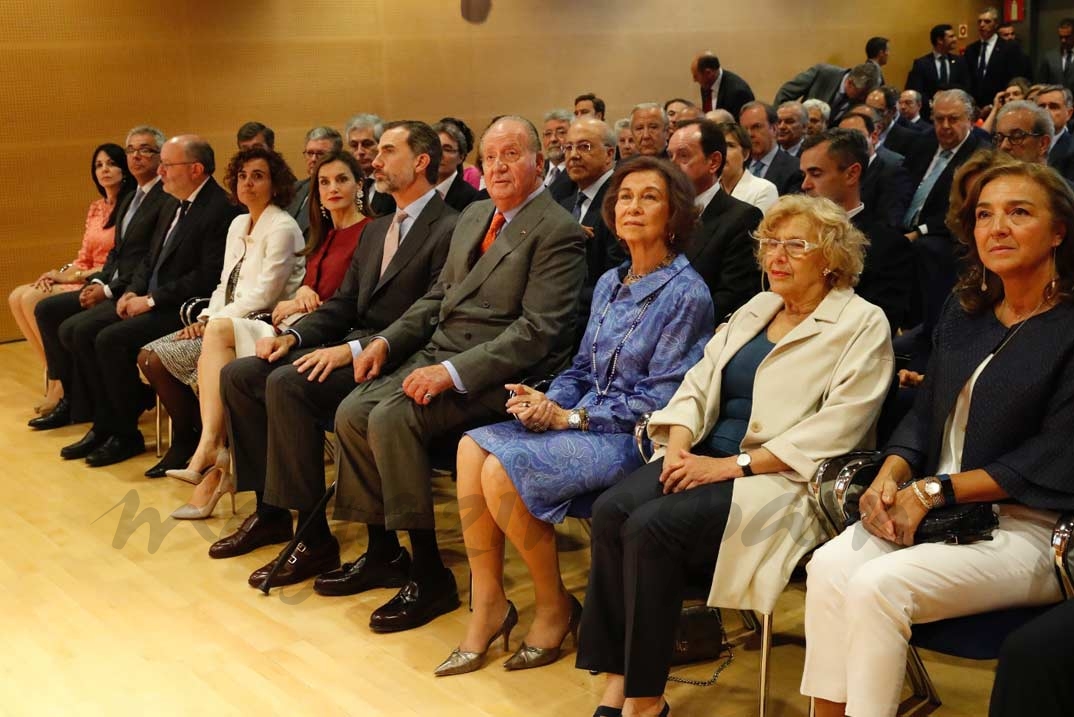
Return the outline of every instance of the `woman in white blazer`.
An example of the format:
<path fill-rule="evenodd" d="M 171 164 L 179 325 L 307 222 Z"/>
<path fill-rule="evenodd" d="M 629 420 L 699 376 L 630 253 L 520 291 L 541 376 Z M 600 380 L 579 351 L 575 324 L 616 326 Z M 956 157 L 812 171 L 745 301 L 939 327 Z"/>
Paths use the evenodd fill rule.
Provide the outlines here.
<path fill-rule="evenodd" d="M 219 437 L 223 446 L 223 412 L 219 392 L 219 372 L 222 365 L 238 356 L 254 354 L 254 338 L 245 338 L 250 332 L 237 330 L 249 314 L 272 310 L 279 300 L 293 297 L 304 276 L 304 260 L 296 254 L 304 248 L 304 238 L 295 220 L 285 210 L 293 195 L 294 176 L 280 154 L 258 146 L 236 153 L 227 167 L 227 183 L 232 194 L 250 212 L 236 217 L 229 228 L 220 280 L 206 308 L 190 326 L 144 346 L 138 364 L 172 417 L 175 443 L 183 441 L 184 460 L 194 453 L 198 440 L 199 411 L 202 436 Z M 189 387 L 198 384 L 199 398 L 195 401 Z"/>
<path fill-rule="evenodd" d="M 892 378 L 893 360 L 889 327 L 881 310 L 857 296 L 852 289 L 863 266 L 865 238 L 851 225 L 844 211 L 828 200 L 796 195 L 781 197 L 757 229 L 758 259 L 773 288 L 754 297 L 721 326 L 670 402 L 650 418 L 649 434 L 658 450 L 652 461 L 602 495 L 593 508 L 593 554 L 577 666 L 609 674 L 598 715 L 669 714 L 663 696 L 687 574 L 714 570 L 708 604 L 770 612 L 800 557 L 823 540 L 824 531 L 807 498 L 808 482 L 824 459 L 866 446 Z"/>
<path fill-rule="evenodd" d="M 734 198 L 757 207 L 765 214 L 779 197 L 776 186 L 769 180 L 756 176 L 745 170 L 745 165 L 751 154 L 748 132 L 740 124 L 728 122 L 718 125 L 725 137 L 727 148 L 725 163 L 720 180 L 722 188 Z"/>

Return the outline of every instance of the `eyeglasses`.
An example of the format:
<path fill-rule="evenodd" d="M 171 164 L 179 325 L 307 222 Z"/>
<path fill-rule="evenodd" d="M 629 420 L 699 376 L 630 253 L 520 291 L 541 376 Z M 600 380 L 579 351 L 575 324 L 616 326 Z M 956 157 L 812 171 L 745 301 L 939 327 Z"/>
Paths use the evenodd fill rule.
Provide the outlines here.
<path fill-rule="evenodd" d="M 565 137 L 567 134 L 567 127 L 561 127 L 554 130 L 544 130 L 542 134 L 543 138 L 548 139 L 552 137 Z"/>
<path fill-rule="evenodd" d="M 195 161 L 172 162 L 170 163 L 162 161 L 159 165 L 161 169 L 166 171 L 173 167 L 177 166 L 186 165 L 199 164 L 199 162 Z"/>
<path fill-rule="evenodd" d="M 125 149 L 125 154 L 129 156 L 137 155 L 144 158 L 148 158 L 154 155 L 159 154 L 159 150 L 151 147 L 145 146 L 136 147 L 128 146 Z"/>
<path fill-rule="evenodd" d="M 1010 142 L 1012 146 L 1019 147 L 1030 137 L 1041 137 L 1044 133 L 1034 132 L 1027 132 L 1020 130 L 1016 130 L 1008 134 L 997 132 L 993 133 L 992 140 L 994 146 L 999 147 L 1006 140 Z"/>
<path fill-rule="evenodd" d="M 318 159 L 324 157 L 329 153 L 327 151 L 315 150 L 308 150 L 303 152 L 303 156 L 309 159 Z"/>
<path fill-rule="evenodd" d="M 582 154 L 587 154 L 593 151 L 596 147 L 594 144 L 588 141 L 581 141 L 574 143 L 566 143 L 562 145 L 562 149 L 566 155 L 575 150 Z"/>
<path fill-rule="evenodd" d="M 451 145 L 446 145 L 442 145 L 442 154 L 459 154 L 459 149 Z"/>
<path fill-rule="evenodd" d="M 753 237 L 758 244 L 762 253 L 769 253 L 773 252 L 781 246 L 789 257 L 797 259 L 802 257 L 818 248 L 819 244 L 800 239 L 793 238 L 789 239 L 781 239 L 758 235 L 753 235 Z"/>

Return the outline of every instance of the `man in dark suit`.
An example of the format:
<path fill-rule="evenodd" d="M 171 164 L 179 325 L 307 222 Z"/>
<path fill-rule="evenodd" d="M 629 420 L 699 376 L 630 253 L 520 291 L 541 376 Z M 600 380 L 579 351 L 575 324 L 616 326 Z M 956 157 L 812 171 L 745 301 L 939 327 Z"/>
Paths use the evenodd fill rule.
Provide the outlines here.
<path fill-rule="evenodd" d="M 860 131 L 838 128 L 807 138 L 803 146 L 801 161 L 804 173 L 803 193 L 828 198 L 845 209 L 856 227 L 871 241 L 866 250 L 864 267 L 855 290 L 860 295 L 883 310 L 894 333 L 908 318 L 915 277 L 913 250 L 909 240 L 884 220 L 875 216 L 861 197 L 861 180 L 869 161 L 867 140 Z M 852 122 L 848 116 L 842 122 Z"/>
<path fill-rule="evenodd" d="M 1049 149 L 1048 164 L 1069 180 L 1074 181 L 1074 140 L 1068 127 L 1074 111 L 1074 100 L 1071 90 L 1059 85 L 1052 85 L 1043 88 L 1036 98 L 1037 104 L 1047 110 L 1052 117 L 1055 133 L 1053 141 Z"/>
<path fill-rule="evenodd" d="M 566 161 L 562 148 L 572 117 L 571 113 L 564 109 L 556 109 L 545 114 L 542 135 L 542 141 L 545 159 L 545 171 L 543 183 L 548 189 L 553 198 L 557 202 L 574 193 L 576 189 L 566 170 Z"/>
<path fill-rule="evenodd" d="M 1074 92 L 1074 18 L 1065 18 L 1060 21 L 1057 29 L 1059 42 L 1059 48 L 1045 52 L 1036 80 L 1040 83 L 1061 85 Z"/>
<path fill-rule="evenodd" d="M 700 109 L 706 113 L 716 109 L 725 109 L 734 117 L 738 117 L 743 105 L 754 100 L 755 96 L 747 82 L 736 74 L 722 68 L 718 57 L 710 52 L 705 52 L 694 59 L 691 68 L 692 78 L 700 87 L 701 100 Z"/>
<path fill-rule="evenodd" d="M 993 8 L 987 8 L 978 15 L 977 24 L 979 39 L 967 46 L 964 56 L 970 75 L 971 95 L 979 107 L 984 108 L 991 106 L 997 93 L 1006 89 L 1011 79 L 1016 76 L 1022 66 L 1022 52 L 1017 44 L 1003 40 L 997 35 L 998 21 L 998 12 Z"/>
<path fill-rule="evenodd" d="M 969 91 L 971 86 L 969 70 L 963 58 L 955 53 L 958 42 L 953 26 L 946 24 L 941 24 L 933 27 L 930 32 L 931 52 L 915 59 L 906 80 L 905 89 L 918 91 L 922 100 L 921 115 L 926 121 L 931 115 L 931 101 L 936 91 L 953 88 L 959 88 Z"/>
<path fill-rule="evenodd" d="M 879 133 L 875 118 L 875 112 L 866 106 L 862 105 L 855 108 L 844 117 L 839 124 L 840 128 L 858 131 L 867 140 L 868 160 L 859 182 L 860 197 L 872 217 L 895 229 L 901 228 L 903 219 L 916 186 L 904 166 L 905 157 L 882 147 L 877 148 L 875 142 Z"/>
<path fill-rule="evenodd" d="M 438 122 L 431 127 L 437 133 L 441 144 L 441 156 L 435 190 L 446 204 L 457 212 L 463 211 L 467 206 L 478 198 L 478 190 L 463 179 L 462 170 L 463 159 L 468 149 L 465 136 L 453 122 Z"/>
<path fill-rule="evenodd" d="M 773 103 L 778 105 L 790 100 L 820 99 L 827 103 L 831 108 L 829 120 L 830 126 L 834 126 L 851 105 L 864 101 L 867 95 L 880 84 L 880 75 L 878 65 L 866 62 L 848 70 L 834 65 L 818 64 L 807 69 L 781 86 Z"/>
<path fill-rule="evenodd" d="M 738 122 L 748 131 L 751 143 L 751 160 L 747 169 L 756 176 L 766 179 L 774 184 L 780 196 L 799 191 L 802 177 L 798 165 L 798 159 L 790 155 L 779 147 L 776 138 L 776 128 L 778 121 L 778 114 L 772 106 L 762 102 L 754 101 L 744 105 Z"/>
<path fill-rule="evenodd" d="M 355 379 L 361 384 L 342 401 L 334 416 L 338 444 L 336 518 L 367 523 L 369 538 L 365 555 L 356 562 L 350 582 L 362 590 L 382 584 L 383 576 L 400 576 L 391 566 L 402 557 L 395 531 L 407 530 L 414 553 L 401 591 L 371 615 L 370 628 L 379 633 L 415 628 L 459 606 L 453 574 L 442 564 L 435 533 L 428 447 L 434 439 L 506 417 L 504 383 L 557 370 L 568 360 L 573 336 L 573 314 L 585 271 L 582 229 L 541 187 L 542 158 L 538 133 L 526 119 L 508 116 L 494 122 L 481 139 L 485 177 L 491 200 L 472 204 L 459 219 L 438 285 L 365 346 L 354 362 Z M 300 508 L 300 518 L 317 521 L 289 557 L 282 584 L 306 579 L 338 561 L 339 547 L 324 518 L 312 514 L 323 483 L 292 474 L 284 485 L 268 484 L 265 497 L 268 502 Z M 255 585 L 268 571 L 269 565 L 250 576 Z"/>
<path fill-rule="evenodd" d="M 666 158 L 666 147 L 669 134 L 669 123 L 665 112 L 659 104 L 651 102 L 635 104 L 630 116 L 630 123 L 636 154 Z"/>
<path fill-rule="evenodd" d="M 809 123 L 809 115 L 802 103 L 795 101 L 789 101 L 784 103 L 777 108 L 777 117 L 776 138 L 780 148 L 795 158 L 799 156 L 803 138 Z"/>
<path fill-rule="evenodd" d="M 704 279 L 711 292 L 715 314 L 718 323 L 731 314 L 760 290 L 761 279 L 750 234 L 759 224 L 763 216 L 758 208 L 734 198 L 721 189 L 719 179 L 722 173 L 727 149 L 725 137 L 719 126 L 708 120 L 688 122 L 673 134 L 668 146 L 670 158 L 680 167 L 694 185 L 697 206 L 701 213 L 700 224 L 687 246 L 686 255 L 694 268 Z"/>
<path fill-rule="evenodd" d="M 263 147 L 270 150 L 274 149 L 275 134 L 273 129 L 262 123 L 257 121 L 249 121 L 242 124 L 236 133 L 236 142 L 238 150 L 246 149 L 257 146 Z"/>
<path fill-rule="evenodd" d="M 341 135 L 333 128 L 325 126 L 311 128 L 306 134 L 303 155 L 306 164 L 307 176 L 303 179 L 296 181 L 294 197 L 287 208 L 287 212 L 296 220 L 304 236 L 308 235 L 309 225 L 309 194 L 311 189 L 310 184 L 314 169 L 319 160 L 331 152 L 341 151 L 343 145 Z"/>
<path fill-rule="evenodd" d="M 98 467 L 120 462 L 144 451 L 144 442 L 137 426 L 138 416 L 147 406 L 147 390 L 138 377 L 136 361 L 139 350 L 145 344 L 180 328 L 179 306 L 189 298 L 208 296 L 219 281 L 228 227 L 241 208 L 231 203 L 226 193 L 211 177 L 216 165 L 213 150 L 205 140 L 192 134 L 170 138 L 161 149 L 160 173 L 164 190 L 174 198 L 174 211 L 162 214 L 152 247 L 114 307 L 121 320 L 99 331 L 93 346 L 97 364 L 96 374 L 86 379 L 93 391 L 94 424 L 84 438 L 60 452 L 64 458 L 86 457 L 87 465 Z"/>
<path fill-rule="evenodd" d="M 909 129 L 927 133 L 932 131 L 932 124 L 922 116 L 922 101 L 921 94 L 917 91 L 910 88 L 900 93 L 897 104 L 899 117 L 896 121 L 896 125 Z"/>
<path fill-rule="evenodd" d="M 576 321 L 577 341 L 580 341 L 590 314 L 592 295 L 597 280 L 609 269 L 622 263 L 626 257 L 612 228 L 607 227 L 601 214 L 606 191 L 615 166 L 616 137 L 611 128 L 600 120 L 581 118 L 571 124 L 564 146 L 568 174 L 578 188 L 575 193 L 559 202 L 582 226 L 586 236 L 586 260 L 587 272 L 579 300 Z"/>
<path fill-rule="evenodd" d="M 29 425 L 36 429 L 48 429 L 90 420 L 93 413 L 90 388 L 87 384 L 85 372 L 76 360 L 74 333 L 83 332 L 92 338 L 102 328 L 119 320 L 109 299 L 120 297 L 149 248 L 152 236 L 162 210 L 168 202 L 157 173 L 160 150 L 165 138 L 160 130 L 145 125 L 131 129 L 126 138 L 128 165 L 138 185 L 137 189 L 122 200 L 116 211 L 114 244 L 101 271 L 89 277 L 80 292 L 60 292 L 41 300 L 35 309 L 35 317 L 42 336 L 50 378 L 62 381 L 65 396 L 51 413 L 31 420 Z"/>
<path fill-rule="evenodd" d="M 890 41 L 888 38 L 877 36 L 868 39 L 865 46 L 866 61 L 877 66 L 879 81 L 882 85 L 884 83 L 883 70 L 883 66 L 887 64 L 889 59 Z"/>
<path fill-rule="evenodd" d="M 373 175 L 372 162 L 378 151 L 378 143 L 384 127 L 384 121 L 376 114 L 363 113 L 354 116 L 348 120 L 344 133 L 348 150 L 358 161 L 363 173 L 363 187 L 364 203 L 370 215 L 376 217 L 394 214 L 396 207 L 391 194 L 376 191 Z"/>
<path fill-rule="evenodd" d="M 876 112 L 876 120 L 878 131 L 876 142 L 877 148 L 886 148 L 906 158 L 912 157 L 925 143 L 924 135 L 897 125 L 895 121 L 897 114 L 898 90 L 890 86 L 881 86 L 868 94 L 865 104 Z"/>
<path fill-rule="evenodd" d="M 397 224 L 395 216 L 377 218 L 366 227 L 338 293 L 278 337 L 258 345 L 258 356 L 235 360 L 221 371 L 221 389 L 239 487 L 256 492 L 258 508 L 237 531 L 214 544 L 209 554 L 216 559 L 241 555 L 263 545 L 287 541 L 292 535 L 291 514 L 282 507 L 291 501 L 265 500 L 265 488 L 308 479 L 314 502 L 324 493 L 323 428 L 332 425 L 337 406 L 356 386 L 352 364 L 364 344 L 402 315 L 416 301 L 433 288 L 445 261 L 458 215 L 440 197 L 433 187 L 440 159 L 439 135 L 422 122 L 404 121 L 387 124 L 379 141 L 387 150 L 373 159 L 384 189 L 408 217 Z M 332 583 L 338 595 L 348 583 Z M 336 578 L 351 576 L 353 564 Z"/>
<path fill-rule="evenodd" d="M 1022 162 L 1046 165 L 1050 147 L 1054 139 L 1054 123 L 1047 110 L 1032 102 L 1020 100 L 1006 103 L 995 115 L 995 129 L 992 139 L 997 149 Z"/>

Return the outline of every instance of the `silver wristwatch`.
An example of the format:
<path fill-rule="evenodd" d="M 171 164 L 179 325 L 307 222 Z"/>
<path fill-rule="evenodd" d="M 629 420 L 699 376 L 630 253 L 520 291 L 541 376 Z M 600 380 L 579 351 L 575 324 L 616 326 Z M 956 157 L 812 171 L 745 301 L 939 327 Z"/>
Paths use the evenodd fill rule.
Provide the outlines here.
<path fill-rule="evenodd" d="M 569 428 L 573 430 L 581 430 L 582 426 L 582 415 L 580 409 L 571 409 L 568 413 L 567 423 Z"/>
<path fill-rule="evenodd" d="M 742 470 L 744 476 L 750 476 L 754 475 L 751 465 L 752 461 L 751 456 L 746 452 L 741 452 L 736 459 L 736 463 Z"/>

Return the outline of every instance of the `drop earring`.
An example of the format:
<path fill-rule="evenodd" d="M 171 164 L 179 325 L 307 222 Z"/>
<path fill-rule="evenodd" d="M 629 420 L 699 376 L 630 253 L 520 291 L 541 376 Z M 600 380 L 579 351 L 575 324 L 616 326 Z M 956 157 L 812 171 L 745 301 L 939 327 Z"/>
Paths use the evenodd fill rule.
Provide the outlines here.
<path fill-rule="evenodd" d="M 321 204 L 320 211 L 320 212 L 323 218 L 327 220 L 330 216 L 328 210 L 322 205 Z"/>
<path fill-rule="evenodd" d="M 987 280 L 987 270 L 983 266 L 980 274 L 982 274 L 981 278 L 980 289 L 981 293 L 986 293 L 988 289 Z"/>

